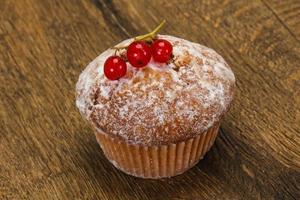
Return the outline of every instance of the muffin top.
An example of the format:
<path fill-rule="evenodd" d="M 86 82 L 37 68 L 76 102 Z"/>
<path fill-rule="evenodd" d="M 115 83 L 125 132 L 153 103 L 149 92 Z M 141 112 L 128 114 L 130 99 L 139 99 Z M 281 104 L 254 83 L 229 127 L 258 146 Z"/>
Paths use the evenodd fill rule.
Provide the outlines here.
<path fill-rule="evenodd" d="M 103 66 L 106 59 L 114 54 L 116 50 L 108 49 L 91 62 L 81 74 L 76 86 L 76 104 L 80 111 L 83 117 L 87 119 L 99 132 L 113 136 L 130 143 L 142 145 L 161 145 L 179 142 L 196 136 L 202 133 L 219 121 L 222 116 L 228 109 L 233 97 L 233 93 L 235 85 L 235 78 L 233 72 L 223 58 L 213 50 L 207 47 L 176 37 L 164 35 L 158 35 L 158 38 L 168 40 L 173 46 L 173 58 L 168 64 L 157 63 L 152 60 L 147 66 L 139 69 L 132 67 L 127 61 L 127 72 L 126 76 L 118 80 L 113 81 L 106 78 L 103 72 Z M 117 44 L 123 46 L 131 43 L 134 39 L 129 39 Z"/>

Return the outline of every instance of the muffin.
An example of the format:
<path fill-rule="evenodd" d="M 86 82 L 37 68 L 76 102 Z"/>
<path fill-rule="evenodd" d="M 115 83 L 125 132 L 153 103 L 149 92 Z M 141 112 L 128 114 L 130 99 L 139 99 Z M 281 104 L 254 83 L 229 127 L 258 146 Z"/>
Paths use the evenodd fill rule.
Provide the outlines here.
<path fill-rule="evenodd" d="M 76 104 L 83 117 L 89 121 L 93 128 L 98 142 L 109 161 L 117 168 L 126 173 L 137 177 L 148 178 L 158 178 L 175 176 L 184 172 L 195 165 L 203 157 L 213 144 L 218 133 L 221 119 L 228 110 L 233 97 L 235 82 L 235 77 L 231 69 L 221 56 L 210 48 L 176 37 L 165 35 L 158 35 L 157 38 L 169 41 L 172 45 L 172 59 L 166 63 L 155 62 L 152 57 L 150 61 L 145 67 L 139 68 L 133 67 L 130 63 L 126 63 L 127 67 L 126 75 L 117 80 L 109 80 L 104 74 L 104 64 L 107 58 L 115 54 L 116 50 L 108 49 L 91 62 L 81 74 L 76 86 Z M 116 46 L 128 46 L 134 39 L 127 39 Z M 119 52 L 121 57 L 124 56 L 124 52 Z"/>

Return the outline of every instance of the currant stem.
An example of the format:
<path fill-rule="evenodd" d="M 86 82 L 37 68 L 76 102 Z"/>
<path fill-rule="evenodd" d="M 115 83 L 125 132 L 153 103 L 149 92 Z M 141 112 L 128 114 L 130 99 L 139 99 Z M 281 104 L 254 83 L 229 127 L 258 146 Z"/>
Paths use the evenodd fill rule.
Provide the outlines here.
<path fill-rule="evenodd" d="M 151 40 L 150 41 L 154 39 L 159 31 L 163 26 L 165 24 L 166 20 L 163 20 L 154 30 L 147 34 L 135 37 L 134 40 L 137 41 L 147 41 Z"/>
<path fill-rule="evenodd" d="M 164 25 L 166 22 L 165 18 L 154 30 L 149 33 L 135 37 L 134 40 L 135 41 L 151 41 L 155 38 L 157 34 Z M 111 48 L 117 50 L 123 49 L 126 49 L 129 45 L 126 45 L 122 46 L 115 46 Z"/>
<path fill-rule="evenodd" d="M 130 45 L 125 45 L 123 46 L 115 46 L 110 49 L 113 49 L 118 50 L 125 49 Z"/>

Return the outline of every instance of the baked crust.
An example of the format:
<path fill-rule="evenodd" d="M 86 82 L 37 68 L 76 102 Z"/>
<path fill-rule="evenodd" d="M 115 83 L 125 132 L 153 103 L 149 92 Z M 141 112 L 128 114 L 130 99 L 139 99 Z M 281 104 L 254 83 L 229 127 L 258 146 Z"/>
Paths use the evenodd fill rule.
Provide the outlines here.
<path fill-rule="evenodd" d="M 158 145 L 174 143 L 194 137 L 212 127 L 215 123 L 219 122 L 222 116 L 226 113 L 233 98 L 233 94 L 235 85 L 235 78 L 233 72 L 221 56 L 211 49 L 196 43 L 193 43 L 183 39 L 165 35 L 158 35 L 159 38 L 165 39 L 172 43 L 174 59 L 169 63 L 165 64 L 156 63 L 152 61 L 145 67 L 138 70 L 134 68 L 128 63 L 127 75 L 119 80 L 115 81 L 108 80 L 103 73 L 103 65 L 107 57 L 114 55 L 114 50 L 109 49 L 103 53 L 90 63 L 80 76 L 76 86 L 76 104 L 83 116 L 98 130 L 105 133 L 123 140 L 129 143 L 144 145 Z M 125 45 L 130 43 L 133 39 L 128 39 L 118 45 Z"/>

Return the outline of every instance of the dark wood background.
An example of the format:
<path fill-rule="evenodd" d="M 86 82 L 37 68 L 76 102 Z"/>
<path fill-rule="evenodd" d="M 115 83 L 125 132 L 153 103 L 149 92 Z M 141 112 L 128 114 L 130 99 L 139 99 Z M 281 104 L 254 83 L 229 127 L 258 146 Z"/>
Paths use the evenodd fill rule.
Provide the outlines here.
<path fill-rule="evenodd" d="M 177 199 L 300 199 L 300 0 L 250 0 L 207 0 L 203 1 L 183 0 L 174 1 L 166 0 L 145 1 L 139 0 L 114 0 L 0 0 L 0 64 L 1 76 L 0 111 L 1 115 L 0 130 L 0 199 Z M 80 73 L 89 62 L 104 50 L 124 39 L 148 32 L 163 19 L 167 19 L 167 23 L 162 32 L 195 41 L 215 49 L 226 59 L 237 76 L 237 87 L 234 105 L 224 121 L 218 138 L 212 149 L 200 163 L 184 174 L 171 179 L 155 180 L 143 180 L 126 175 L 114 168 L 105 158 L 96 141 L 91 128 L 81 117 L 75 106 L 75 84 Z"/>

